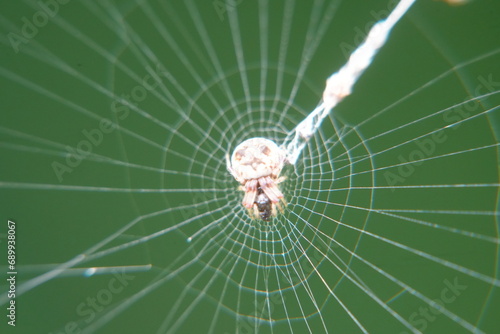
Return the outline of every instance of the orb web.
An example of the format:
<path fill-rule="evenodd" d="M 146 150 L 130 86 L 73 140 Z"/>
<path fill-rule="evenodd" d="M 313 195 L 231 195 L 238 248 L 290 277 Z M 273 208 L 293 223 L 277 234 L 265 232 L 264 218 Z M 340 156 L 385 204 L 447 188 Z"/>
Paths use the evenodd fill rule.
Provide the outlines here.
<path fill-rule="evenodd" d="M 23 249 L 16 302 L 27 307 L 26 314 L 17 321 L 26 333 L 63 331 L 74 324 L 84 333 L 129 332 L 162 333 L 252 333 L 493 332 L 498 305 L 498 158 L 499 54 L 494 38 L 497 25 L 481 31 L 474 23 L 477 17 L 493 23 L 491 4 L 475 2 L 459 7 L 420 1 L 404 17 L 350 94 L 324 118 L 318 131 L 309 139 L 294 165 L 284 167 L 285 181 L 279 184 L 287 202 L 285 211 L 269 222 L 252 220 L 241 204 L 243 194 L 226 168 L 225 155 L 246 138 L 265 137 L 279 144 L 287 143 L 294 129 L 321 101 L 325 80 L 343 64 L 371 26 L 388 12 L 391 5 L 380 1 L 364 5 L 342 1 L 322 2 L 215 1 L 211 3 L 143 1 L 111 2 L 65 4 L 38 34 L 0 64 L 0 79 L 11 89 L 2 118 L 0 147 L 5 158 L 0 188 L 6 199 L 2 207 L 24 228 L 19 237 Z M 35 1 L 19 2 L 0 16 L 6 30 L 20 32 L 18 18 L 40 10 Z M 81 156 L 59 180 L 52 167 L 54 161 L 65 165 L 72 154 Z M 79 153 L 96 129 L 103 135 L 87 152 Z M 106 134 L 99 126 L 103 119 L 112 121 L 114 129 Z M 458 37 L 464 32 L 475 36 L 468 47 Z M 95 298 L 99 307 L 91 309 L 87 298 Z M 64 42 L 72 48 L 73 54 L 57 46 Z M 120 291 L 110 288 L 110 282 L 121 282 Z M 11 47 L 7 34 L 2 34 L 3 45 Z M 4 306 L 9 298 L 2 293 L 0 300 Z M 93 18 L 93 28 L 82 17 Z"/>

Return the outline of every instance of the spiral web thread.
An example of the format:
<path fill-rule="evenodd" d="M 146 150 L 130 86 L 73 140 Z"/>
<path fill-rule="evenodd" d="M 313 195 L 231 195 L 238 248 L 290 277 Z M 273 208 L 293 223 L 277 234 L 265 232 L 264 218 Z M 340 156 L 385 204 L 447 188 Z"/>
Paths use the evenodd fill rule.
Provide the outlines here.
<path fill-rule="evenodd" d="M 455 77 L 498 60 L 500 49 L 494 47 L 461 61 L 448 63 L 396 98 L 388 97 L 384 105 L 357 122 L 349 122 L 329 112 L 338 100 L 315 110 L 314 123 L 298 123 L 309 115 L 310 105 L 319 99 L 322 88 L 306 77 L 325 36 L 332 36 L 332 27 L 343 3 L 316 1 L 310 6 L 288 0 L 280 9 L 263 0 L 255 4 L 241 4 L 225 12 L 227 29 L 208 25 L 207 8 L 190 1 L 175 5 L 164 2 L 79 3 L 52 19 L 53 28 L 67 33 L 70 42 L 113 68 L 107 80 L 80 70 L 43 34 L 21 49 L 21 62 L 34 61 L 81 88 L 80 94 L 106 99 L 99 109 L 91 101 L 49 86 L 17 67 L 0 66 L 0 77 L 48 105 L 44 117 L 77 117 L 64 124 L 81 130 L 80 120 L 97 122 L 109 117 L 117 125 L 116 136 L 86 155 L 83 163 L 58 184 L 53 174 L 38 174 L 38 168 L 69 157 L 63 126 L 50 131 L 7 119 L 0 132 L 5 139 L 0 144 L 7 157 L 38 162 L 23 172 L 6 174 L 0 188 L 23 193 L 33 201 L 40 192 L 54 202 L 68 197 L 79 203 L 91 203 L 96 210 L 102 200 L 108 205 L 103 212 L 119 215 L 132 201 L 131 219 L 79 217 L 70 214 L 68 218 L 83 220 L 74 228 L 94 230 L 92 242 L 68 232 L 39 212 L 46 231 L 40 237 L 58 233 L 77 245 L 69 251 L 56 242 L 45 244 L 37 250 L 46 256 L 18 269 L 33 275 L 17 285 L 18 301 L 37 303 L 30 296 L 43 296 L 47 288 L 53 297 L 52 311 L 32 327 L 45 332 L 61 330 L 72 320 L 85 333 L 121 330 L 167 333 L 320 333 L 425 332 L 426 327 L 456 332 L 485 333 L 493 317 L 499 288 L 497 211 L 498 177 L 498 142 L 492 120 L 498 113 L 498 88 L 487 89 L 460 101 L 445 99 L 417 109 L 414 101 L 429 101 Z M 270 223 L 252 221 L 240 204 L 242 194 L 226 169 L 224 155 L 242 139 L 263 136 L 289 147 L 296 160 L 294 166 L 283 171 L 288 180 L 280 186 L 288 202 L 285 212 Z M 82 300 L 106 290 L 107 283 L 118 270 L 135 278 L 91 320 L 74 311 Z M 118 94 L 142 85 L 147 74 L 161 82 L 144 101 L 132 101 Z M 83 12 L 99 20 L 100 28 L 97 32 L 82 30 L 77 19 Z M 258 53 L 251 53 L 247 47 L 249 16 L 259 34 Z M 299 14 L 309 13 L 309 22 L 300 40 L 292 30 Z M 127 118 L 109 111 L 109 99 L 129 108 Z M 235 58 L 227 59 L 227 45 L 212 36 L 228 36 Z M 433 310 L 432 321 L 418 313 L 422 307 Z M 15 22 L 2 14 L 2 25 L 14 29 Z M 359 68 L 350 78 L 347 93 L 362 72 Z M 66 312 L 67 322 L 53 315 L 53 309 Z M 71 302 L 55 296 L 78 293 Z M 311 125 L 309 134 L 304 137 L 302 125 Z M 277 35 L 281 43 L 273 45 L 270 38 Z M 0 296 L 2 306 L 8 301 L 7 293 Z M 455 110 L 474 105 L 461 115 Z M 25 2 L 26 7 L 36 9 L 37 3 Z M 412 154 L 413 161 L 397 159 Z M 110 48 L 107 36 L 118 44 Z M 462 168 L 451 174 L 450 165 Z M 463 138 L 473 132 L 475 141 Z M 483 161 L 480 171 L 474 161 Z M 91 279 L 95 287 L 85 287 Z M 366 58 L 367 67 L 374 53 Z"/>

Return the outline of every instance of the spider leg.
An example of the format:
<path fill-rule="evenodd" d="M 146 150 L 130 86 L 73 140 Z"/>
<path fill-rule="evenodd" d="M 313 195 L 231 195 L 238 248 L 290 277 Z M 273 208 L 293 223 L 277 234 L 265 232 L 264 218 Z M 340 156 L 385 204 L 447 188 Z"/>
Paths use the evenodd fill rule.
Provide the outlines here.
<path fill-rule="evenodd" d="M 258 219 L 260 217 L 260 213 L 258 209 L 257 204 L 254 204 L 252 208 L 253 209 L 248 209 L 248 211 L 250 215 L 253 219 Z"/>
<path fill-rule="evenodd" d="M 275 217 L 277 216 L 277 207 L 280 211 L 280 212 L 282 211 L 281 207 L 279 203 L 279 202 L 275 204 L 273 202 L 272 207 L 272 216 Z"/>
<path fill-rule="evenodd" d="M 273 203 L 278 203 L 284 196 L 275 183 L 269 176 L 267 176 L 259 179 L 259 183 L 261 188 Z"/>
<path fill-rule="evenodd" d="M 283 176 L 279 177 L 276 181 L 273 182 L 276 184 L 278 184 L 286 180 L 287 178 L 287 176 Z"/>
<path fill-rule="evenodd" d="M 245 187 L 245 194 L 242 203 L 244 207 L 248 209 L 252 208 L 253 205 L 257 194 L 257 187 L 258 183 L 257 180 L 250 180 L 246 182 Z"/>
<path fill-rule="evenodd" d="M 278 213 L 278 211 L 281 212 L 285 211 L 283 205 L 286 206 L 287 204 L 284 198 L 282 198 L 281 201 L 280 201 L 273 206 L 274 212 Z"/>

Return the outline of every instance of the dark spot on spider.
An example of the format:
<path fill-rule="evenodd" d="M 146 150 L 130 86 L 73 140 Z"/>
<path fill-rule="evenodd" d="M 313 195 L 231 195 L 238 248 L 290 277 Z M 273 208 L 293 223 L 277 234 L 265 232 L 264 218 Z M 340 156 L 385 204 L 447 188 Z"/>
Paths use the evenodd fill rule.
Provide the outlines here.
<path fill-rule="evenodd" d="M 271 153 L 271 149 L 267 146 L 265 145 L 264 145 L 260 146 L 260 148 L 261 152 L 265 154 L 265 155 L 269 155 Z"/>
<path fill-rule="evenodd" d="M 272 203 L 268 196 L 266 195 L 260 186 L 257 189 L 257 194 L 256 198 L 254 202 L 257 206 L 258 212 L 259 210 L 260 219 L 264 221 L 270 221 L 272 216 Z"/>
<path fill-rule="evenodd" d="M 240 159 L 244 156 L 245 150 L 243 149 L 241 150 L 240 150 L 236 152 L 235 153 L 235 158 L 237 161 L 242 160 Z"/>

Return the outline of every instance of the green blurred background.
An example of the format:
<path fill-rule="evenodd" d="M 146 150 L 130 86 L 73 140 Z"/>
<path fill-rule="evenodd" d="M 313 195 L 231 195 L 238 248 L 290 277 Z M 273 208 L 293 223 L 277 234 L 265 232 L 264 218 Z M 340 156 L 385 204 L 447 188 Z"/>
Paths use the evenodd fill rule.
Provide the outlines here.
<path fill-rule="evenodd" d="M 443 2 L 420 0 L 397 26 L 375 61 L 304 151 L 295 171 L 282 186 L 289 203 L 284 214 L 274 221 L 279 232 L 268 235 L 250 227 L 251 223 L 239 204 L 242 196 L 225 169 L 225 153 L 245 138 L 264 135 L 279 142 L 319 102 L 326 78 L 341 66 L 372 24 L 395 5 L 390 1 L 144 1 L 68 1 L 8 1 L 0 4 L 1 40 L 0 180 L 2 272 L 5 266 L 7 218 L 17 222 L 18 287 L 16 328 L 0 323 L 7 333 L 148 333 L 165 332 L 180 319 L 176 333 L 323 333 L 362 333 L 352 316 L 370 333 L 409 333 L 395 314 L 425 333 L 468 333 L 465 322 L 486 333 L 499 332 L 498 161 L 500 62 L 500 6 L 497 1 L 476 1 L 456 7 Z M 458 318 L 433 313 L 427 318 L 418 312 L 431 307 L 414 292 L 435 301 L 453 281 L 464 287 L 446 308 Z M 67 158 L 87 137 L 99 130 L 91 155 L 69 166 Z M 254 321 L 255 304 L 266 305 L 278 295 L 278 301 L 271 313 L 274 323 Z M 189 244 L 185 239 L 214 221 L 219 225 Z M 115 272 L 87 277 L 84 270 L 91 267 L 118 268 Z M 83 255 L 74 268 L 55 275 L 57 265 Z M 279 277 L 296 272 L 302 278 L 294 286 Z M 92 298 L 112 298 L 88 312 Z M 312 254 L 320 254 L 312 269 L 305 269 Z M 45 6 L 55 14 L 45 21 L 41 12 Z M 122 277 L 122 266 L 141 266 Z M 277 256 L 280 247 L 289 250 L 288 257 Z M 487 92 L 493 95 L 462 103 Z M 426 160 L 417 164 L 404 163 L 415 158 Z M 116 125 L 106 134 L 107 120 Z M 347 280 L 336 265 L 353 277 Z M 54 275 L 29 281 L 47 272 Z M 128 243 L 146 237 L 148 242 Z M 374 294 L 386 308 L 373 301 Z M 310 302 L 312 292 L 318 304 Z M 22 282 L 38 282 L 33 287 Z"/>

